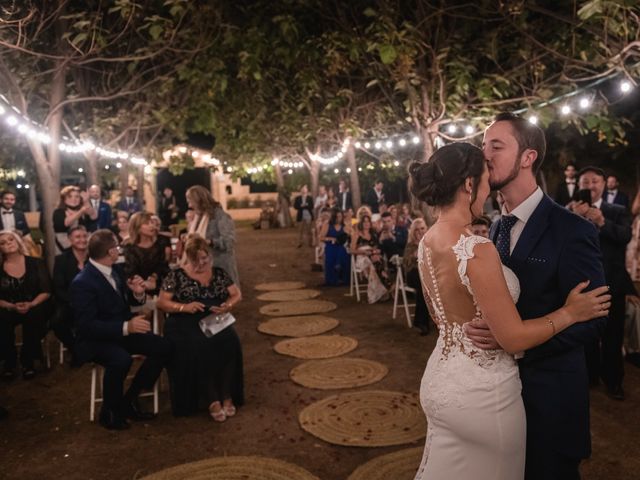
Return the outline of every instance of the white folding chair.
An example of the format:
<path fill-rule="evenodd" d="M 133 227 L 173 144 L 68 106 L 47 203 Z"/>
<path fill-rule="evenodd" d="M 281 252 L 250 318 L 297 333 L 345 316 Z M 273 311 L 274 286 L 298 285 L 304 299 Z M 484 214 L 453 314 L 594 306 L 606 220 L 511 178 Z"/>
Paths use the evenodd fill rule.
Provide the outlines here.
<path fill-rule="evenodd" d="M 394 302 L 392 318 L 395 319 L 398 305 L 398 297 L 401 295 L 406 318 L 409 329 L 412 327 L 412 316 L 410 312 L 410 307 L 415 307 L 415 303 L 409 303 L 407 297 L 407 293 L 416 293 L 415 289 L 406 285 L 404 277 L 404 272 L 402 266 L 402 257 L 395 255 L 389 260 L 397 267 L 397 272 L 394 291 Z"/>
<path fill-rule="evenodd" d="M 356 265 L 356 256 L 351 254 L 350 282 L 350 291 L 349 296 L 353 296 L 355 291 L 357 302 L 360 302 L 361 298 L 361 293 L 367 292 L 367 283 L 363 282 L 361 283 L 359 275 L 361 271 L 357 270 Z"/>
<path fill-rule="evenodd" d="M 94 423 L 95 417 L 96 405 L 103 402 L 103 382 L 104 368 L 97 364 L 93 364 L 92 369 L 90 392 L 90 421 Z M 157 298 L 153 296 L 145 305 L 141 306 L 132 307 L 132 312 L 140 311 L 144 308 L 153 308 L 153 319 L 152 330 L 154 334 L 159 334 L 159 313 L 156 307 Z M 159 379 L 151 391 L 140 393 L 138 397 L 153 397 L 153 410 L 154 414 L 158 414 L 159 410 Z M 133 354 L 131 358 L 135 360 L 144 359 L 144 355 Z M 130 378 L 134 375 L 130 375 L 126 378 Z M 98 388 L 100 393 L 98 398 Z"/>

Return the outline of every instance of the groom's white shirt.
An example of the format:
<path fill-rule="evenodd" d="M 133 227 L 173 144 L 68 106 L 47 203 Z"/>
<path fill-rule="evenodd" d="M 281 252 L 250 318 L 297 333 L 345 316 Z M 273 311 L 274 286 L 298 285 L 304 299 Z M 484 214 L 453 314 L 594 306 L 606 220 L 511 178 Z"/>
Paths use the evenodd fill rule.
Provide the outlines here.
<path fill-rule="evenodd" d="M 502 210 L 502 215 L 513 215 L 518 218 L 518 220 L 511 229 L 510 236 L 510 253 L 512 253 L 524 229 L 527 222 L 535 210 L 538 206 L 544 195 L 540 187 L 538 187 L 534 192 L 511 212 L 507 212 L 506 205 L 503 205 Z"/>

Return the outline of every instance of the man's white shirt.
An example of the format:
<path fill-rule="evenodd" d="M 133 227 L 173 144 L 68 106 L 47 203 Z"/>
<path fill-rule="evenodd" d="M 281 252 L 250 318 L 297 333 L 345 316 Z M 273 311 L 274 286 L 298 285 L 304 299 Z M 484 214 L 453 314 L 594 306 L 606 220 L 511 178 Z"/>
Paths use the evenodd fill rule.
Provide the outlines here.
<path fill-rule="evenodd" d="M 543 198 L 544 194 L 539 186 L 534 192 L 511 212 L 507 212 L 504 204 L 502 208 L 502 215 L 514 215 L 518 220 L 513 226 L 510 233 L 510 253 L 512 253 L 525 227 L 527 222 Z"/>

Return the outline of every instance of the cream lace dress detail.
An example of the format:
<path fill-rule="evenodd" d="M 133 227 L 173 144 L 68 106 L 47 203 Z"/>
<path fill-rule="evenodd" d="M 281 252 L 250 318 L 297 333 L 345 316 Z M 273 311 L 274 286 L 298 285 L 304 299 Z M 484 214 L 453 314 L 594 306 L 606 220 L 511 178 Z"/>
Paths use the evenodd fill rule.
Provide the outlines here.
<path fill-rule="evenodd" d="M 465 335 L 462 325 L 468 321 L 482 316 L 474 297 L 472 287 L 466 272 L 468 262 L 474 258 L 474 246 L 491 241 L 483 237 L 462 235 L 454 246 L 440 252 L 433 252 L 424 242 L 420 243 L 418 255 L 419 267 L 424 294 L 433 318 L 439 329 L 439 336 L 422 378 L 420 393 L 421 403 L 428 420 L 428 428 L 425 451 L 415 480 L 516 480 L 524 477 L 525 434 L 525 414 L 520 393 L 521 387 L 517 365 L 513 357 L 502 350 L 484 350 L 476 348 Z M 503 266 L 506 281 L 514 303 L 518 298 L 520 290 L 518 279 L 512 271 Z"/>

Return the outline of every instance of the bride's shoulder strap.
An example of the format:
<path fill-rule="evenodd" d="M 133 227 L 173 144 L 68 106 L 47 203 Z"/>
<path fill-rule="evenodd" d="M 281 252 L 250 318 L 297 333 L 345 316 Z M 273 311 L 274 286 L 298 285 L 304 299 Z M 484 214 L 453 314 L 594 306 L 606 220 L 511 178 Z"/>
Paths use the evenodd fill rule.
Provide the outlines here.
<path fill-rule="evenodd" d="M 465 236 L 463 233 L 456 244 L 452 248 L 458 262 L 458 271 L 462 284 L 466 286 L 472 294 L 469 279 L 466 272 L 467 268 L 467 261 L 475 256 L 474 249 L 477 244 L 491 243 L 490 239 L 476 235 Z"/>

